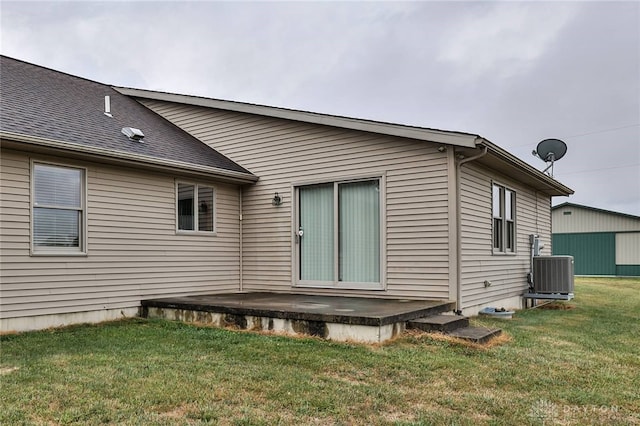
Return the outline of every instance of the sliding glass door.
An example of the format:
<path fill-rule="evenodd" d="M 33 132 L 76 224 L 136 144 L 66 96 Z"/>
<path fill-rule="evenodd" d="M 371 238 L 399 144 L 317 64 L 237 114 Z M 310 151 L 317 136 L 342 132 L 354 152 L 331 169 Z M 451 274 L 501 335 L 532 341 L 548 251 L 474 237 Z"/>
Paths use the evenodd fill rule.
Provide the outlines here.
<path fill-rule="evenodd" d="M 305 285 L 336 286 L 379 287 L 381 282 L 381 247 L 380 178 L 362 180 L 337 182 L 315 185 L 301 186 L 297 188 L 298 203 L 297 238 L 298 282 Z"/>

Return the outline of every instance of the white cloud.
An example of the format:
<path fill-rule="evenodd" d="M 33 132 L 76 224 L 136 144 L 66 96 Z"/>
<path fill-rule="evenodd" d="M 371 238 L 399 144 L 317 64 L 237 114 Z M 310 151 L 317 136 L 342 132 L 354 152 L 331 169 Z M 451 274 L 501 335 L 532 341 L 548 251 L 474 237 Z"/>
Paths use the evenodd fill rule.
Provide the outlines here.
<path fill-rule="evenodd" d="M 500 78 L 507 78 L 525 68 L 542 56 L 549 45 L 555 41 L 565 25 L 575 14 L 580 5 L 576 3 L 554 3 L 552 7 L 544 7 L 540 4 L 529 2 L 493 2 L 482 8 L 474 8 L 461 19 L 456 21 L 443 35 L 443 44 L 437 59 L 450 63 L 456 67 L 458 76 L 465 79 L 477 79 L 490 73 Z"/>
<path fill-rule="evenodd" d="M 574 137 L 585 133 L 639 124 L 640 113 L 640 2 L 405 2 L 61 2 L 23 3 L 2 1 L 0 28 L 3 54 L 106 83 L 265 104 L 481 134 L 541 169 L 544 164 L 530 155 L 537 142 L 546 137 L 568 137 L 569 153 L 556 167 L 557 176 L 577 192 L 570 200 L 613 210 L 619 205 L 640 216 L 640 193 L 628 189 L 639 181 L 640 167 L 615 167 L 640 163 L 640 127 L 628 127 L 619 131 Z"/>

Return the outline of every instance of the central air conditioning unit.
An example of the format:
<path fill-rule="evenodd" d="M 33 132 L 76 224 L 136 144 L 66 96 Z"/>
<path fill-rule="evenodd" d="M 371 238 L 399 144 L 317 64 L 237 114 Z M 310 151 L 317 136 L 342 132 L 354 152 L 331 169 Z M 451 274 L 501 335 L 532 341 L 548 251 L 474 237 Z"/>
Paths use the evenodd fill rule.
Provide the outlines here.
<path fill-rule="evenodd" d="M 533 261 L 533 292 L 539 294 L 572 294 L 574 291 L 574 260 L 572 256 L 534 256 Z"/>

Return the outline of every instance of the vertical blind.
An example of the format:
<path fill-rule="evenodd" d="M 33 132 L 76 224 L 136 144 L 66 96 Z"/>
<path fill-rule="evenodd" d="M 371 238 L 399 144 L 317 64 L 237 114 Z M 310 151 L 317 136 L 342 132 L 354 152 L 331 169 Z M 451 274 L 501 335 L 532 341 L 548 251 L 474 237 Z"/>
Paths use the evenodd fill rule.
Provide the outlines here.
<path fill-rule="evenodd" d="M 303 232 L 300 242 L 300 279 L 305 280 L 330 282 L 334 281 L 360 283 L 380 283 L 380 191 L 378 179 L 364 181 L 336 183 L 308 186 L 299 188 L 300 226 Z M 334 203 L 337 188 L 337 209 Z M 336 249 L 338 254 L 336 263 Z M 337 233 L 338 239 L 334 240 Z"/>
<path fill-rule="evenodd" d="M 379 180 L 338 184 L 339 200 L 339 281 L 350 282 L 367 282 L 376 283 L 380 281 L 380 221 Z"/>
<path fill-rule="evenodd" d="M 34 167 L 34 197 L 33 214 L 34 246 L 39 247 L 80 247 L 83 206 L 83 170 L 57 166 L 37 164 Z"/>
<path fill-rule="evenodd" d="M 300 241 L 300 278 L 304 280 L 325 281 L 334 281 L 334 207 L 333 184 L 324 184 L 300 188 L 299 193 L 300 215 L 300 228 L 305 232 Z"/>

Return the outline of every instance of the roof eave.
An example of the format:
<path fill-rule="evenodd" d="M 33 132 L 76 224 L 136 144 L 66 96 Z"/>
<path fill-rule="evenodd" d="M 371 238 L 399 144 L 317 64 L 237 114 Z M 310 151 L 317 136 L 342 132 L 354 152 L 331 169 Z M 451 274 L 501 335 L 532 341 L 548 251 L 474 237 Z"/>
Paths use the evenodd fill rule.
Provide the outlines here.
<path fill-rule="evenodd" d="M 554 210 L 565 207 L 572 208 L 578 208 L 592 211 L 600 213 L 615 215 L 627 218 L 636 220 L 640 219 L 640 216 L 608 210 L 595 207 L 587 206 L 579 204 L 569 202 L 565 202 L 552 207 L 552 210 Z"/>
<path fill-rule="evenodd" d="M 252 174 L 227 170 L 220 168 L 146 156 L 132 153 L 95 147 L 91 147 L 74 143 L 9 132 L 0 131 L 0 137 L 3 141 L 6 148 L 6 141 L 13 141 L 26 146 L 46 148 L 68 153 L 72 153 L 97 159 L 109 160 L 110 163 L 123 164 L 135 164 L 145 168 L 204 176 L 238 184 L 255 183 L 259 178 Z"/>
<path fill-rule="evenodd" d="M 524 172 L 541 185 L 537 188 L 553 196 L 568 196 L 574 194 L 573 190 L 535 168 L 512 154 L 489 141 L 481 137 L 478 141 L 478 146 L 486 146 L 490 154 L 495 157 L 512 165 L 517 169 Z"/>
<path fill-rule="evenodd" d="M 478 135 L 432 129 L 339 116 L 253 104 L 193 96 L 122 87 L 112 87 L 125 96 L 184 104 L 258 115 L 335 127 L 369 132 L 451 145 L 469 148 L 475 147 Z"/>

